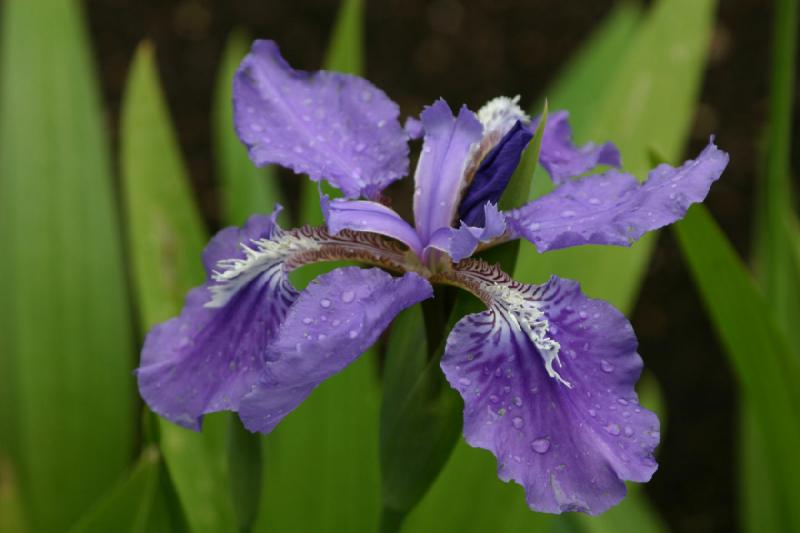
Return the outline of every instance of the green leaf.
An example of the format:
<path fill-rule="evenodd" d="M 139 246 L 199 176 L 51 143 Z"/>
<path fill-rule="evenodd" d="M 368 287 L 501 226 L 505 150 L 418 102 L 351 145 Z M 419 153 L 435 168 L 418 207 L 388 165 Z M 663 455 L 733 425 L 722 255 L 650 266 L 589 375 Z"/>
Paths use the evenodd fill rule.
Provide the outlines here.
<path fill-rule="evenodd" d="M 102 114 L 79 3 L 69 0 L 9 0 L 3 3 L 0 84 L 0 240 L 3 244 L 3 259 L 0 263 L 3 290 L 0 299 L 0 419 L 0 448 L 9 455 L 17 474 L 30 525 L 34 530 L 63 531 L 123 472 L 133 454 L 134 402 L 129 304 L 125 288 L 118 221 L 112 189 L 112 174 Z"/>
<path fill-rule="evenodd" d="M 246 148 L 239 140 L 234 130 L 232 104 L 232 83 L 235 71 L 248 50 L 249 42 L 242 31 L 234 31 L 229 38 L 224 51 L 218 75 L 214 101 L 212 130 L 214 134 L 214 143 L 217 174 L 221 184 L 222 212 L 226 224 L 241 225 L 253 214 L 264 214 L 272 212 L 276 203 L 281 203 L 281 195 L 275 166 L 260 168 L 255 167 L 248 157 Z"/>
<path fill-rule="evenodd" d="M 774 321 L 769 306 L 733 249 L 703 206 L 694 206 L 683 221 L 675 226 L 682 249 L 718 334 L 725 348 L 740 385 L 742 396 L 752 416 L 747 419 L 760 438 L 763 463 L 775 488 L 772 493 L 780 531 L 800 531 L 800 511 L 795 502 L 800 476 L 800 426 L 796 414 L 800 399 L 800 360 L 789 348 L 783 333 Z"/>
<path fill-rule="evenodd" d="M 589 114 L 570 116 L 576 139 L 613 140 L 622 152 L 625 169 L 642 177 L 650 167 L 648 152 L 653 146 L 670 161 L 677 161 L 681 154 L 690 125 L 706 57 L 706 49 L 713 21 L 714 0 L 662 0 L 653 6 L 636 32 L 631 36 L 631 20 L 637 17 L 632 7 L 623 4 L 611 20 L 589 44 L 598 48 L 599 59 L 592 58 L 595 48 L 586 48 L 573 69 L 567 71 L 567 82 L 556 82 L 555 88 L 566 91 L 566 97 L 554 92 L 549 93 L 554 108 L 582 109 Z M 552 274 L 579 280 L 586 294 L 604 299 L 624 310 L 632 308 L 656 238 L 651 235 L 642 239 L 630 249 L 590 246 L 539 254 L 529 245 L 522 245 L 515 277 L 527 281 L 542 281 Z M 581 83 L 579 88 L 568 90 L 568 83 Z M 584 81 L 590 77 L 594 81 L 587 85 Z"/>
<path fill-rule="evenodd" d="M 261 513 L 255 531 L 375 532 L 380 506 L 380 484 L 378 462 L 378 418 L 379 394 L 376 353 L 371 349 L 342 372 L 321 384 L 301 406 L 287 417 L 266 440 L 266 461 L 265 482 Z M 342 4 L 331 42 L 331 50 L 325 68 L 359 74 L 363 63 L 362 2 L 358 0 L 346 0 Z M 322 224 L 317 185 L 300 176 L 303 181 L 301 192 L 301 223 Z M 324 269 L 305 267 L 292 276 L 293 283 L 300 288 L 317 275 L 337 265 L 324 265 Z M 316 495 L 314 512 L 308 512 L 308 486 L 313 486 Z"/>
<path fill-rule="evenodd" d="M 152 47 L 144 43 L 137 51 L 129 76 L 122 107 L 121 136 L 121 166 L 131 260 L 133 267 L 133 280 L 143 332 L 153 325 L 177 315 L 190 288 L 203 282 L 203 273 L 200 257 L 206 238 L 206 232 L 197 211 L 158 80 Z M 217 414 L 206 417 L 202 434 L 192 432 L 160 419 L 161 450 L 192 529 L 196 532 L 225 530 L 234 520 L 226 468 L 224 445 L 228 414 Z"/>
<path fill-rule="evenodd" d="M 112 531 L 122 533 L 173 533 L 188 532 L 189 530 L 172 489 L 166 469 L 155 445 L 144 449 L 138 463 L 129 475 L 123 479 L 97 504 L 95 508 L 70 529 L 70 533 L 104 533 Z"/>
<path fill-rule="evenodd" d="M 0 533 L 27 533 L 30 529 L 27 524 L 24 515 L 23 503 L 20 492 L 18 482 L 9 458 L 4 457 L 0 452 Z"/>

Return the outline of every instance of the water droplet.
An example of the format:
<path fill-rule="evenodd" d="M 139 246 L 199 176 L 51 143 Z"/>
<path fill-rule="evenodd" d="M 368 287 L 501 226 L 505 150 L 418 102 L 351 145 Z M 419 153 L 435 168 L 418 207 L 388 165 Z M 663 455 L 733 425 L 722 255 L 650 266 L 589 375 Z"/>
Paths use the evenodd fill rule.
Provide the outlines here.
<path fill-rule="evenodd" d="M 256 123 L 253 123 L 251 126 L 251 130 L 255 132 L 259 132 L 263 131 L 263 127 L 260 125 Z"/>
<path fill-rule="evenodd" d="M 615 368 L 615 366 L 611 363 L 604 359 L 601 359 L 601 368 L 604 372 L 609 373 L 613 372 Z"/>
<path fill-rule="evenodd" d="M 586 319 L 588 316 L 586 312 L 582 311 L 581 310 L 578 314 L 581 319 Z"/>
<path fill-rule="evenodd" d="M 530 230 L 533 231 L 537 231 L 539 230 L 541 226 L 540 223 L 534 223 L 530 224 Z"/>
<path fill-rule="evenodd" d="M 331 322 L 332 326 L 334 326 L 335 327 L 341 324 L 341 321 L 339 319 L 335 319 Z"/>
<path fill-rule="evenodd" d="M 617 401 L 619 404 L 624 405 L 628 405 L 629 402 L 623 398 L 618 398 Z"/>
<path fill-rule="evenodd" d="M 506 413 L 506 409 L 504 408 L 500 408 L 499 410 L 498 408 L 497 414 L 500 416 L 504 416 Z"/>
<path fill-rule="evenodd" d="M 318 340 L 322 341 L 323 340 L 327 338 L 328 337 L 324 334 L 320 333 L 318 336 Z"/>
<path fill-rule="evenodd" d="M 612 435 L 617 436 L 619 435 L 621 431 L 619 425 L 615 424 L 616 423 L 611 423 L 605 427 L 605 429 L 608 433 Z"/>
<path fill-rule="evenodd" d="M 560 216 L 568 218 L 574 216 L 575 214 L 576 213 L 572 210 L 563 210 Z"/>
<path fill-rule="evenodd" d="M 302 320 L 302 322 L 305 324 L 309 324 L 313 323 L 313 319 L 307 317 Z"/>
<path fill-rule="evenodd" d="M 515 406 L 520 407 L 521 407 L 523 403 L 521 398 L 518 396 L 514 396 L 513 400 L 512 400 Z"/>
<path fill-rule="evenodd" d="M 596 415 L 596 411 L 593 409 L 589 409 L 588 412 L 590 416 L 595 417 Z"/>
<path fill-rule="evenodd" d="M 493 403 L 497 403 L 499 401 L 499 397 L 496 395 L 493 394 L 489 396 L 489 400 Z"/>
<path fill-rule="evenodd" d="M 341 296 L 341 300 L 345 303 L 349 303 L 353 301 L 355 297 L 355 295 L 354 291 L 350 290 L 343 292 Z"/>
<path fill-rule="evenodd" d="M 320 306 L 324 308 L 328 308 L 331 306 L 331 302 L 329 299 L 325 298 L 324 298 L 320 300 Z"/>
<path fill-rule="evenodd" d="M 348 336 L 349 334 L 349 338 L 353 339 L 357 337 L 358 336 L 358 332 L 355 330 L 350 330 Z"/>
<path fill-rule="evenodd" d="M 468 386 L 471 384 L 471 380 L 469 378 L 463 377 L 465 378 L 461 378 L 458 380 L 461 385 Z"/>
<path fill-rule="evenodd" d="M 589 204 L 594 205 L 598 205 L 601 203 L 599 199 L 594 197 L 589 199 Z"/>
<path fill-rule="evenodd" d="M 532 449 L 537 453 L 542 454 L 546 453 L 550 448 L 550 442 L 548 438 L 541 438 L 534 440 L 531 444 Z"/>
<path fill-rule="evenodd" d="M 625 426 L 624 429 L 624 434 L 626 437 L 630 437 L 634 434 L 634 430 L 629 426 Z"/>
<path fill-rule="evenodd" d="M 365 149 L 366 145 L 364 143 L 360 142 L 354 147 L 354 148 L 356 152 L 361 152 Z"/>
<path fill-rule="evenodd" d="M 521 429 L 524 425 L 524 420 L 520 417 L 513 417 L 512 422 L 513 426 L 517 429 Z"/>
<path fill-rule="evenodd" d="M 377 127 L 380 128 L 381 128 L 385 126 L 386 122 L 385 120 L 380 120 L 379 122 L 378 120 Z"/>

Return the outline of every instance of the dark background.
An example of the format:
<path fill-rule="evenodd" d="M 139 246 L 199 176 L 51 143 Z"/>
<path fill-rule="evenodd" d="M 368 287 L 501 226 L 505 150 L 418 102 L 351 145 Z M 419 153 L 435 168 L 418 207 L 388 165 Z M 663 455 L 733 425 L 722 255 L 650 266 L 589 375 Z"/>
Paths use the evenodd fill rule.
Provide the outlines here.
<path fill-rule="evenodd" d="M 611 0 L 462 0 L 366 0 L 366 76 L 399 103 L 404 115 L 414 115 L 440 95 L 454 105 L 464 102 L 475 110 L 492 96 L 522 94 L 524 108 L 545 89 L 584 38 L 613 5 Z M 657 376 L 666 399 L 667 425 L 659 452 L 661 467 L 646 490 L 673 530 L 689 532 L 737 530 L 737 410 L 735 384 L 671 233 L 663 232 L 632 319 L 647 367 Z M 110 129 L 115 142 L 125 76 L 138 41 L 150 38 L 156 45 L 160 72 L 195 191 L 211 228 L 217 227 L 216 196 L 210 145 L 210 104 L 219 60 L 227 34 L 235 27 L 244 27 L 252 36 L 275 39 L 293 67 L 307 69 L 320 68 L 339 1 L 335 0 L 87 0 L 87 8 Z M 766 0 L 720 0 L 709 60 L 687 156 L 698 153 L 713 131 L 720 146 L 731 153 L 732 160 L 722 179 L 713 189 L 707 204 L 741 253 L 748 252 L 767 101 L 771 8 Z M 291 190 L 293 181 L 285 175 L 283 182 Z"/>

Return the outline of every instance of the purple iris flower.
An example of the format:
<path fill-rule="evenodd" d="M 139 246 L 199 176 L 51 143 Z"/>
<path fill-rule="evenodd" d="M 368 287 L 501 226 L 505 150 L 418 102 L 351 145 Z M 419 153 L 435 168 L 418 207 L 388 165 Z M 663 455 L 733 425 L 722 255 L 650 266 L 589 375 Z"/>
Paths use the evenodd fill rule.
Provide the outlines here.
<path fill-rule="evenodd" d="M 543 512 L 581 511 L 597 515 L 625 496 L 624 480 L 647 482 L 658 467 L 652 454 L 659 441 L 658 417 L 640 406 L 634 388 L 642 368 L 632 327 L 623 315 L 608 303 L 583 296 L 576 282 L 555 277 L 540 286 L 516 282 L 497 267 L 470 256 L 477 250 L 522 237 L 542 251 L 586 244 L 629 245 L 643 234 L 681 219 L 690 205 L 703 200 L 729 160 L 712 142 L 698 156 L 679 167 L 657 166 L 644 184 L 616 169 L 576 179 L 599 165 L 619 166 L 619 154 L 611 144 L 574 146 L 566 113 L 555 113 L 545 125 L 540 161 L 558 187 L 552 192 L 511 211 L 499 212 L 496 204 L 536 126 L 511 98 L 494 98 L 476 114 L 462 106 L 457 114 L 441 99 L 401 127 L 398 106 L 370 82 L 354 76 L 322 71 L 311 73 L 293 70 L 270 41 L 256 41 L 237 73 L 234 84 L 235 126 L 255 165 L 276 163 L 340 189 L 344 198 L 322 200 L 326 227 L 278 228 L 275 216 L 252 215 L 244 227 L 220 230 L 203 253 L 207 282 L 190 292 L 180 316 L 155 327 L 146 338 L 137 375 L 141 395 L 156 413 L 185 427 L 199 429 L 204 414 L 222 410 L 236 411 L 248 429 L 267 434 L 325 379 L 340 371 L 371 346 L 401 310 L 433 296 L 432 284 L 452 285 L 470 292 L 483 301 L 487 310 L 461 318 L 449 335 L 440 368 L 464 401 L 464 436 L 469 444 L 489 450 L 497 457 L 499 478 L 523 485 L 529 507 Z M 408 173 L 409 138 L 424 138 L 414 177 L 413 226 L 381 201 L 381 190 Z M 345 267 L 320 276 L 301 293 L 291 285 L 287 273 L 305 264 L 335 260 L 357 261 L 369 268 Z"/>

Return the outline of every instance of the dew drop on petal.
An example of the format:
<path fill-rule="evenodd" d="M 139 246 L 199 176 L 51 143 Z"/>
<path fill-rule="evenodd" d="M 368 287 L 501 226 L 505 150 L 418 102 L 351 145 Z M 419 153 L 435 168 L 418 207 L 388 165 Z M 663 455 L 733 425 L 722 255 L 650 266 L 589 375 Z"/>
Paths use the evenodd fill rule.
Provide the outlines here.
<path fill-rule="evenodd" d="M 471 384 L 471 380 L 468 378 L 463 377 L 465 378 L 461 378 L 458 380 L 461 385 L 468 386 Z"/>
<path fill-rule="evenodd" d="M 540 438 L 535 440 L 531 443 L 531 447 L 536 453 L 543 454 L 547 452 L 550 448 L 550 443 L 549 439 L 545 438 Z"/>
<path fill-rule="evenodd" d="M 305 324 L 311 324 L 313 321 L 314 320 L 308 317 L 307 317 L 302 320 L 302 322 Z"/>
<path fill-rule="evenodd" d="M 521 398 L 518 396 L 514 396 L 513 400 L 512 400 L 515 406 L 520 407 L 521 407 L 523 403 Z"/>
<path fill-rule="evenodd" d="M 520 417 L 515 417 L 511 420 L 513 425 L 516 429 L 520 429 L 523 427 L 524 423 L 523 419 Z"/>
<path fill-rule="evenodd" d="M 343 292 L 341 296 L 341 300 L 345 303 L 349 303 L 353 301 L 355 296 L 355 295 L 354 291 L 350 290 Z"/>
<path fill-rule="evenodd" d="M 329 299 L 325 298 L 324 298 L 320 300 L 320 306 L 324 308 L 328 308 L 331 306 L 331 302 Z"/>
<path fill-rule="evenodd" d="M 613 372 L 615 368 L 613 364 L 608 361 L 602 358 L 601 363 L 601 368 L 604 372 L 609 373 Z"/>
<path fill-rule="evenodd" d="M 619 435 L 621 431 L 619 425 L 614 423 L 611 423 L 605 427 L 605 430 L 610 434 L 615 436 Z"/>
<path fill-rule="evenodd" d="M 626 437 L 630 437 L 634 434 L 634 430 L 629 426 L 625 426 L 624 429 L 624 434 Z"/>
<path fill-rule="evenodd" d="M 350 330 L 348 336 L 349 334 L 349 338 L 353 339 L 357 337 L 358 336 L 358 332 L 355 330 Z"/>

